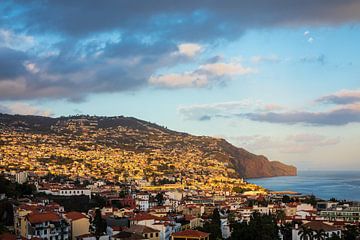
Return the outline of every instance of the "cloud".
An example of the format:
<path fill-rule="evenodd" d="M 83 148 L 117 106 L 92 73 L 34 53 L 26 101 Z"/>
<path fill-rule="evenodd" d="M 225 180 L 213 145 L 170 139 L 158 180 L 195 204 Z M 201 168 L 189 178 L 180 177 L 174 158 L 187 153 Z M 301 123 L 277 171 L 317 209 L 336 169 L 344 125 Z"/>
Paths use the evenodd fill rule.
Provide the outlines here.
<path fill-rule="evenodd" d="M 24 53 L 20 51 L 19 51 L 4 47 L 0 47 L 0 81 L 5 80 L 3 79 L 10 80 L 23 75 L 26 74 L 26 70 L 24 64 L 23 66 L 23 62 L 29 57 Z"/>
<path fill-rule="evenodd" d="M 304 36 L 307 40 L 307 42 L 311 44 L 312 43 L 315 41 L 314 37 L 312 37 L 310 31 L 306 31 L 304 32 Z"/>
<path fill-rule="evenodd" d="M 247 99 L 240 101 L 225 102 L 206 104 L 202 104 L 183 106 L 179 106 L 177 109 L 178 113 L 186 120 L 211 120 L 212 118 L 219 117 L 223 118 L 232 117 L 240 112 L 246 112 L 250 110 L 260 112 L 265 111 L 270 109 L 274 110 L 275 109 L 282 109 L 282 107 L 278 105 L 272 104 L 265 104 L 259 101 L 254 101 Z"/>
<path fill-rule="evenodd" d="M 296 153 L 306 153 L 311 152 L 317 148 L 322 147 L 330 146 L 338 144 L 340 141 L 340 137 L 328 137 L 323 135 L 303 133 L 293 135 L 289 135 L 283 138 L 276 138 L 269 136 L 256 135 L 246 136 L 228 137 L 228 139 L 236 145 L 248 149 L 252 151 L 257 151 L 267 149 L 277 151 L 283 153 L 287 153 L 291 154 Z"/>
<path fill-rule="evenodd" d="M 281 105 L 265 103 L 259 100 L 255 101 L 247 100 L 233 102 L 229 102 L 183 106 L 178 107 L 178 112 L 187 120 L 200 120 L 204 119 L 209 120 L 213 118 L 219 118 L 248 119 L 252 121 L 273 123 L 280 124 L 298 124 L 322 126 L 326 125 L 333 126 L 339 126 L 351 123 L 360 123 L 360 100 L 358 91 L 342 90 L 342 91 L 329 95 L 318 98 L 314 103 L 332 103 L 339 104 L 335 107 L 319 111 L 302 110 L 290 109 Z"/>
<path fill-rule="evenodd" d="M 343 23 L 359 21 L 358 13 L 360 8 L 359 2 L 355 0 L 338 1 L 334 0 L 305 1 L 295 7 L 292 2 L 281 0 L 275 2 L 269 2 L 265 0 L 246 0 L 242 1 L 232 0 L 221 2 L 213 0 L 209 1 L 202 0 L 196 1 L 186 0 L 174 3 L 166 0 L 159 0 L 155 2 L 142 1 L 141 3 L 135 3 L 130 0 L 119 1 L 115 0 L 110 0 L 105 4 L 101 2 L 93 2 L 89 5 L 87 1 L 39 1 L 31 2 L 19 0 L 17 5 L 13 3 L 2 11 L 8 10 L 7 16 L 3 14 L 1 20 L 6 23 L 16 20 L 22 23 L 22 27 L 34 31 L 44 31 L 59 32 L 65 35 L 80 36 L 86 35 L 90 32 L 101 32 L 111 29 L 118 29 L 138 31 L 146 29 L 150 32 L 159 32 L 167 36 L 180 36 L 184 38 L 201 38 L 218 37 L 220 33 L 237 36 L 249 28 L 284 25 L 286 26 L 339 24 Z"/>
<path fill-rule="evenodd" d="M 344 125 L 356 122 L 360 122 L 360 105 L 354 105 L 352 106 L 345 106 L 343 107 L 321 112 L 300 111 L 290 112 L 276 112 L 256 113 L 252 113 L 238 114 L 238 117 L 247 118 L 253 121 L 266 122 L 272 123 L 291 124 L 297 124 L 299 123 L 311 125 Z"/>
<path fill-rule="evenodd" d="M 35 106 L 25 103 L 20 102 L 17 102 L 9 104 L 5 105 L 1 105 L 0 103 L 0 113 L 13 114 L 28 115 L 47 116 L 51 116 L 53 115 L 52 111 L 48 110 L 41 109 Z"/>
<path fill-rule="evenodd" d="M 215 63 L 208 63 L 200 66 L 199 69 L 209 73 L 213 75 L 219 76 L 230 75 L 243 75 L 256 72 L 255 71 L 255 70 L 251 68 L 242 66 L 241 64 L 235 63 L 222 63 L 219 62 Z"/>
<path fill-rule="evenodd" d="M 316 100 L 316 101 L 321 103 L 338 104 L 342 105 L 347 104 L 359 103 L 360 101 L 360 90 L 342 90 L 338 92 L 336 92 L 336 93 L 324 96 Z"/>
<path fill-rule="evenodd" d="M 281 59 L 279 57 L 275 55 L 270 55 L 272 56 L 253 56 L 251 59 L 252 62 L 257 64 L 260 63 L 264 62 L 273 63 L 277 63 L 281 61 Z"/>
<path fill-rule="evenodd" d="M 324 63 L 325 65 L 326 59 L 326 58 L 324 54 L 320 54 L 322 55 L 314 56 L 307 56 L 300 59 L 301 62 L 306 63 L 318 63 L 323 65 Z"/>
<path fill-rule="evenodd" d="M 245 67 L 237 63 L 231 63 L 217 62 L 215 63 L 206 63 L 200 66 L 195 70 L 190 72 L 180 73 L 174 73 L 155 75 L 151 76 L 148 81 L 152 85 L 168 88 L 185 88 L 194 87 L 196 88 L 209 86 L 209 85 L 217 82 L 221 82 L 230 78 L 236 75 L 242 75 L 249 74 L 255 72 L 255 70 L 251 68 Z"/>
<path fill-rule="evenodd" d="M 28 50 L 36 45 L 36 43 L 34 37 L 23 34 L 17 34 L 12 31 L 8 29 L 4 29 L 0 28 L 0 47 L 10 48 L 16 50 L 21 50 L 23 51 Z"/>
<path fill-rule="evenodd" d="M 151 76 L 149 80 L 149 83 L 155 85 L 163 87 L 172 88 L 196 87 L 203 87 L 207 85 L 208 83 L 208 79 L 207 75 L 203 74 L 199 74 L 192 72 L 191 73 L 175 74 L 167 74 L 155 76 Z"/>
<path fill-rule="evenodd" d="M 0 6 L 0 100 L 56 99 L 81 100 L 90 94 L 129 91 L 135 91 L 151 84 L 150 78 L 159 77 L 154 75 L 164 69 L 168 69 L 185 60 L 178 57 L 192 58 L 201 52 L 202 47 L 224 40 L 231 41 L 240 38 L 247 30 L 281 27 L 318 26 L 359 22 L 359 17 L 360 2 L 355 0 L 336 1 L 332 0 L 306 1 L 296 7 L 290 1 L 280 0 L 275 3 L 266 0 L 250 1 L 231 0 L 227 1 L 205 0 L 193 1 L 187 0 L 174 2 L 166 0 L 136 2 L 129 0 L 120 1 L 110 0 L 105 3 L 98 1 L 89 2 L 84 0 L 44 1 L 4 0 Z M 204 63 L 199 73 L 183 73 L 178 76 L 184 86 L 197 85 L 191 78 L 198 75 L 206 76 L 208 83 L 215 82 L 214 78 L 239 74 L 249 73 L 253 70 L 236 64 L 224 64 L 224 60 Z M 166 78 L 162 78 L 162 84 L 167 83 Z"/>
<path fill-rule="evenodd" d="M 193 43 L 183 43 L 178 45 L 178 50 L 177 54 L 186 56 L 191 58 L 198 54 L 199 53 L 203 50 L 203 47 L 201 45 Z"/>

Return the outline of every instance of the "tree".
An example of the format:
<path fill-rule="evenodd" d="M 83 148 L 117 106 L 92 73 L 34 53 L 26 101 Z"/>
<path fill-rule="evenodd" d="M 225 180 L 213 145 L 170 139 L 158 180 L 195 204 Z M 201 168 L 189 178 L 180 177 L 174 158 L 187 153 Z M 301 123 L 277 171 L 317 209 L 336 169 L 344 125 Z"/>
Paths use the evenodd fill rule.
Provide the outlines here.
<path fill-rule="evenodd" d="M 346 228 L 344 232 L 344 240 L 353 240 L 357 239 L 357 238 L 359 235 L 359 230 L 357 226 L 353 225 L 350 225 L 346 226 Z"/>
<path fill-rule="evenodd" d="M 213 212 L 212 218 L 210 222 L 206 222 L 203 227 L 204 228 L 199 228 L 198 230 L 210 233 L 210 240 L 213 240 L 222 239 L 222 235 L 221 228 L 220 224 L 221 224 L 220 218 L 220 214 L 218 209 L 216 207 Z"/>
<path fill-rule="evenodd" d="M 278 210 L 280 211 L 277 211 L 275 216 L 277 221 L 278 222 L 283 223 L 286 217 L 286 215 L 284 211 L 282 210 Z"/>
<path fill-rule="evenodd" d="M 93 228 L 93 232 L 95 235 L 97 240 L 98 239 L 106 232 L 107 225 L 106 222 L 102 217 L 101 214 L 101 211 L 98 207 L 95 212 L 95 216 L 92 222 Z"/>
<path fill-rule="evenodd" d="M 291 198 L 287 195 L 284 195 L 282 199 L 283 204 L 284 203 L 288 203 L 291 202 Z"/>
<path fill-rule="evenodd" d="M 300 240 L 311 240 L 313 236 L 313 230 L 308 227 L 306 227 L 302 226 L 298 234 L 299 236 L 300 234 Z"/>
<path fill-rule="evenodd" d="M 280 231 L 283 236 L 283 240 L 291 240 L 292 238 L 292 224 L 290 223 L 285 223 L 280 226 Z"/>
<path fill-rule="evenodd" d="M 341 240 L 341 238 L 338 234 L 334 233 L 332 233 L 332 235 L 328 238 L 326 239 L 329 240 Z"/>
<path fill-rule="evenodd" d="M 155 197 L 156 201 L 157 199 L 157 203 L 160 207 L 161 206 L 164 204 L 164 197 L 162 192 L 159 192 Z"/>
<path fill-rule="evenodd" d="M 315 240 L 325 240 L 327 236 L 325 231 L 322 229 L 318 230 L 316 230 L 314 236 L 313 236 Z"/>
<path fill-rule="evenodd" d="M 236 239 L 249 240 L 275 240 L 280 239 L 279 234 L 279 229 L 277 225 L 275 217 L 271 215 L 265 215 L 258 212 L 254 212 L 251 217 L 249 222 L 236 223 L 232 225 L 232 234 L 230 238 L 234 240 Z"/>
<path fill-rule="evenodd" d="M 311 204 L 311 205 L 315 207 L 317 205 L 317 201 L 315 195 L 313 195 L 313 194 L 309 196 L 305 201 L 305 203 Z"/>

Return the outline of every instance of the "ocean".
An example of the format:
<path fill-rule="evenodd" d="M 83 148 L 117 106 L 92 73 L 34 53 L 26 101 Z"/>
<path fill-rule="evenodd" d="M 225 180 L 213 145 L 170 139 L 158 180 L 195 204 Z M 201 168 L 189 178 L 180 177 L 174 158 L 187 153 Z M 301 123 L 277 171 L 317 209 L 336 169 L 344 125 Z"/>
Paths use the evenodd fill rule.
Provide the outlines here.
<path fill-rule="evenodd" d="M 248 182 L 253 183 L 274 191 L 293 191 L 305 194 L 313 194 L 316 196 L 326 200 L 333 197 L 339 200 L 347 200 L 360 201 L 360 171 L 298 171 L 298 176 L 277 177 L 267 178 L 258 178 L 246 179 Z"/>

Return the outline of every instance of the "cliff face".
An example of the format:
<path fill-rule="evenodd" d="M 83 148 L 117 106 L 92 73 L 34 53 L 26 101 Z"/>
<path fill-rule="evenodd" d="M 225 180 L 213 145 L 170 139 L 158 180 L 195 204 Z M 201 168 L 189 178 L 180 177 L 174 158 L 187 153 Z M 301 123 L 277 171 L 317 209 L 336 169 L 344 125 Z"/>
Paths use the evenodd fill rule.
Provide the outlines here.
<path fill-rule="evenodd" d="M 278 176 L 297 176 L 297 171 L 296 167 L 282 163 L 278 161 L 270 161 L 264 156 L 251 153 L 242 148 L 238 148 L 232 145 L 224 140 L 219 143 L 225 151 L 229 153 L 231 157 L 230 161 L 235 169 L 242 177 L 247 178 L 271 177 Z"/>
<path fill-rule="evenodd" d="M 64 139 L 64 147 L 69 148 L 68 152 L 74 151 L 79 155 L 86 156 L 87 152 L 96 149 L 111 149 L 134 153 L 148 158 L 148 164 L 162 173 L 175 162 L 183 161 L 195 167 L 192 171 L 184 166 L 183 170 L 175 169 L 182 172 L 193 174 L 209 174 L 213 173 L 214 160 L 225 165 L 225 170 L 229 176 L 248 178 L 297 175 L 296 167 L 287 165 L 277 161 L 269 161 L 265 156 L 252 154 L 244 149 L 234 146 L 223 139 L 201 136 L 195 136 L 170 130 L 164 127 L 138 119 L 123 116 L 113 117 L 78 116 L 55 118 L 0 114 L 0 132 L 15 132 L 37 134 L 44 140 L 40 143 L 51 147 L 51 141 L 55 139 Z M 164 159 L 162 165 L 158 167 L 158 160 L 150 158 L 155 151 Z M 68 146 L 69 141 L 78 141 L 76 146 Z M 67 165 L 72 166 L 72 160 L 67 158 Z M 34 141 L 34 145 L 39 144 Z"/>

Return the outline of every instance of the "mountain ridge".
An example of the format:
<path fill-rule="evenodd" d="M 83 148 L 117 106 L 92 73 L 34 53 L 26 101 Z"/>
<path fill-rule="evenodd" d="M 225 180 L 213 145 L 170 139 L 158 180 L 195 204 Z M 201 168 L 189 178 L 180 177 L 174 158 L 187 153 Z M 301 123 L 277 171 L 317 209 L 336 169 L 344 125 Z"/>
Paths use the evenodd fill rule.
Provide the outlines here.
<path fill-rule="evenodd" d="M 183 160 L 191 162 L 194 157 L 196 163 L 206 170 L 207 162 L 200 159 L 208 159 L 217 161 L 230 170 L 224 175 L 234 177 L 251 178 L 296 175 L 297 171 L 296 167 L 287 165 L 278 161 L 270 161 L 264 156 L 254 154 L 242 148 L 235 146 L 223 139 L 206 136 L 197 136 L 182 132 L 178 132 L 156 124 L 132 117 L 116 116 L 109 117 L 101 116 L 79 115 L 64 117 L 48 117 L 29 115 L 20 115 L 0 114 L 0 128 L 9 132 L 11 131 L 53 136 L 54 137 L 65 136 L 65 138 L 74 139 L 81 143 L 84 143 L 83 149 L 89 148 L 90 150 L 95 145 L 104 146 L 109 148 L 120 149 L 146 155 L 158 151 L 169 161 L 174 161 L 181 159 L 182 153 L 185 156 L 196 156 Z M 164 160 L 166 167 L 170 164 Z M 93 145 L 84 142 L 94 142 Z M 175 157 L 168 157 L 169 154 Z"/>

